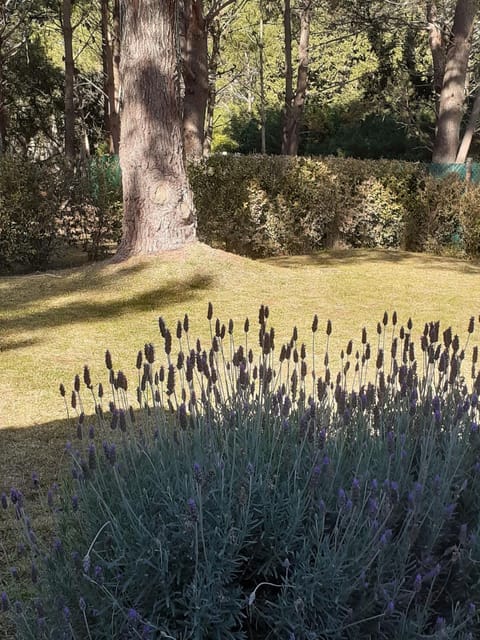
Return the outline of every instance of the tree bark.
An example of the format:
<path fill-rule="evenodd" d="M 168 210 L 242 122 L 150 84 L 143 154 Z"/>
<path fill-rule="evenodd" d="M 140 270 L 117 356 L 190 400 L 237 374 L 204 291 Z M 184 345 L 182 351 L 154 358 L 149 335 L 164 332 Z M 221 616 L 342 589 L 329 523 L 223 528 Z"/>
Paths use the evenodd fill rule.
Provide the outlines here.
<path fill-rule="evenodd" d="M 466 162 L 466 161 L 478 120 L 480 115 L 480 92 L 477 92 L 469 118 L 455 162 L 462 164 Z"/>
<path fill-rule="evenodd" d="M 62 26 L 64 45 L 64 60 L 65 72 L 64 95 L 64 129 L 65 159 L 68 166 L 74 166 L 76 152 L 75 133 L 75 116 L 74 93 L 75 72 L 72 39 L 73 34 L 72 23 L 72 0 L 63 0 L 62 9 Z"/>
<path fill-rule="evenodd" d="M 218 21 L 214 20 L 210 25 L 209 30 L 211 38 L 211 51 L 208 59 L 209 75 L 205 133 L 203 149 L 203 156 L 207 158 L 210 154 L 213 137 L 214 118 L 214 114 L 216 103 L 216 86 L 219 63 L 220 63 L 220 46 L 221 30 Z"/>
<path fill-rule="evenodd" d="M 300 139 L 300 131 L 303 115 L 306 93 L 308 85 L 309 47 L 310 29 L 312 9 L 312 5 L 311 0 L 305 0 L 300 7 L 300 27 L 299 50 L 299 64 L 298 68 L 296 90 L 287 113 L 284 130 L 284 144 L 281 152 L 288 155 L 297 155 Z"/>
<path fill-rule="evenodd" d="M 104 129 L 105 137 L 110 153 L 118 154 L 119 150 L 120 129 L 119 124 L 118 97 L 118 89 L 114 69 L 114 54 L 110 15 L 110 9 L 109 0 L 101 0 L 101 22 L 102 44 L 102 57 L 104 84 Z M 118 6 L 118 0 L 115 2 Z"/>
<path fill-rule="evenodd" d="M 266 112 L 264 67 L 264 22 L 262 13 L 261 12 L 259 24 L 259 36 L 258 40 L 259 56 L 259 70 L 260 92 L 260 112 L 261 134 L 261 153 L 266 155 Z M 261 11 L 262 7 L 260 7 Z"/>
<path fill-rule="evenodd" d="M 183 120 L 185 151 L 187 158 L 193 160 L 202 159 L 205 130 L 205 119 L 209 89 L 208 60 L 208 28 L 203 9 L 203 0 L 184 0 L 185 16 L 185 30 L 183 46 L 183 75 L 185 90 L 183 113 Z"/>
<path fill-rule="evenodd" d="M 121 122 L 122 131 L 120 151 L 124 200 L 123 236 L 115 260 L 121 260 L 137 254 L 153 254 L 166 250 L 178 248 L 195 239 L 195 214 L 192 195 L 186 174 L 183 149 L 181 108 L 177 72 L 176 9 L 178 0 L 122 0 L 123 15 L 121 68 L 123 99 Z"/>
<path fill-rule="evenodd" d="M 283 14 L 284 32 L 284 46 L 285 68 L 285 88 L 284 119 L 282 135 L 282 144 L 281 151 L 282 155 L 289 155 L 288 151 L 289 147 L 292 114 L 293 90 L 293 76 L 292 53 L 292 39 L 291 16 L 291 5 L 290 0 L 284 0 L 284 10 Z"/>
<path fill-rule="evenodd" d="M 436 110 L 438 113 L 438 104 L 442 88 L 445 69 L 445 45 L 442 28 L 439 22 L 436 1 L 432 0 L 427 2 L 427 9 L 426 13 L 428 29 L 429 45 L 432 58 L 433 70 L 433 85 L 436 103 Z"/>
<path fill-rule="evenodd" d="M 6 106 L 4 71 L 4 61 L 3 56 L 0 55 L 0 156 L 5 153 L 7 145 L 7 120 L 8 118 Z M 1 52 L 3 43 L 2 43 L 0 39 L 0 50 Z"/>
<path fill-rule="evenodd" d="M 477 12 L 477 0 L 457 0 L 452 33 L 452 40 L 447 52 L 442 88 L 440 96 L 437 129 L 432 157 L 433 163 L 455 163 L 459 146 L 460 128 L 464 110 L 466 77 L 471 45 L 471 39 L 475 16 Z"/>

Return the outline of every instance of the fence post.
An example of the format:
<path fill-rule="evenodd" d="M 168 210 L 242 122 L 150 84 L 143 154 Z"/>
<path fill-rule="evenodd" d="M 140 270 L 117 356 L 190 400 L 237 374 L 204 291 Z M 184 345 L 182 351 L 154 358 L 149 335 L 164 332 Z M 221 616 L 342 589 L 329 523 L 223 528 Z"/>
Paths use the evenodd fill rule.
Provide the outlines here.
<path fill-rule="evenodd" d="M 472 157 L 467 157 L 466 162 L 466 178 L 465 178 L 467 187 L 467 189 L 472 180 L 472 167 L 473 161 Z"/>

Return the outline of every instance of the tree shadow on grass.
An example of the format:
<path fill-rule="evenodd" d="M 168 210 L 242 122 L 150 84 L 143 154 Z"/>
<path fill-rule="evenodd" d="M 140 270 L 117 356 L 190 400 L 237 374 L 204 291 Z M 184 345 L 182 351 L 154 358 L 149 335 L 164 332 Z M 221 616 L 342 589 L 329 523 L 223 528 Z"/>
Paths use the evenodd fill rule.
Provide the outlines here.
<path fill-rule="evenodd" d="M 142 272 L 148 267 L 147 263 L 128 264 L 111 271 L 106 270 L 110 263 L 106 262 L 55 272 L 46 272 L 31 274 L 2 277 L 2 311 L 17 311 L 38 301 L 47 301 L 52 298 L 65 296 L 74 291 L 78 293 L 90 291 L 94 288 L 116 288 L 122 277 L 134 275 Z"/>
<path fill-rule="evenodd" d="M 169 283 L 145 292 L 140 293 L 123 299 L 103 302 L 97 301 L 89 302 L 75 301 L 40 311 L 35 311 L 3 320 L 0 325 L 4 331 L 34 330 L 38 327 L 47 328 L 88 322 L 94 320 L 107 320 L 134 312 L 156 311 L 160 312 L 174 303 L 185 302 L 204 295 L 204 292 L 214 286 L 214 278 L 208 275 L 196 275 L 189 279 L 177 281 L 173 284 Z M 15 349 L 15 340 L 6 343 L 6 348 Z M 20 341 L 19 346 L 26 346 Z"/>
<path fill-rule="evenodd" d="M 470 261 L 460 258 L 445 257 L 422 253 L 415 253 L 402 251 L 382 249 L 336 249 L 298 256 L 281 256 L 261 260 L 273 266 L 295 269 L 314 266 L 327 269 L 332 267 L 339 266 L 366 264 L 373 264 L 377 262 L 388 263 L 393 265 L 404 264 L 411 264 L 412 268 L 443 270 L 447 270 L 459 273 L 480 275 L 480 263 L 476 261 Z"/>

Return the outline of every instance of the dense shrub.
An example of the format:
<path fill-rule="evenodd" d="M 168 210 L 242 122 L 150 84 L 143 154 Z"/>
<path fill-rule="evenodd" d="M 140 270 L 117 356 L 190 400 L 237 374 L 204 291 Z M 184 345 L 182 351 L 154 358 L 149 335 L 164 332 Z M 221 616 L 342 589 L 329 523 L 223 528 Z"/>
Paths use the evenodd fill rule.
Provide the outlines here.
<path fill-rule="evenodd" d="M 349 246 L 398 247 L 405 245 L 405 228 L 415 206 L 418 184 L 424 177 L 424 171 L 419 165 L 387 161 L 367 161 L 333 158 L 320 159 L 250 156 L 213 156 L 206 164 L 190 168 L 190 174 L 198 213 L 199 235 L 205 241 L 235 252 L 253 257 L 314 251 L 338 243 Z"/>
<path fill-rule="evenodd" d="M 474 347 L 471 370 L 462 372 L 467 348 L 449 328 L 441 334 L 438 322 L 425 325 L 419 346 L 412 342 L 412 321 L 401 327 L 385 313 L 371 347 L 365 330 L 355 349 L 350 341 L 341 355 L 341 369 L 336 377 L 329 366 L 328 339 L 333 327 L 326 325 L 327 355 L 314 368 L 322 373 L 320 378 L 308 371 L 307 349 L 294 330 L 291 340 L 278 349 L 265 306 L 259 310 L 259 356 L 252 353 L 248 321 L 236 345 L 231 321 L 223 326 L 208 306 L 212 343 L 206 350 L 189 336 L 187 316 L 176 328 L 180 351 L 174 359 L 171 333 L 159 319 L 166 353 L 164 364 L 157 363 L 154 346 L 149 344 L 137 355 L 139 412 L 131 411 L 125 374 L 114 371 L 110 353 L 105 356 L 113 395 L 107 411 L 102 387 L 94 388 L 88 368 L 84 369 L 84 384 L 96 408 L 96 425 L 89 426 L 83 411 L 87 404 L 77 375 L 70 401 L 77 414 L 76 443 L 67 445 L 72 459 L 72 478 L 60 493 L 53 487 L 45 499 L 59 523 L 50 549 L 43 549 L 26 514 L 22 496 L 15 490 L 0 499 L 23 526 L 32 555 L 30 570 L 36 597 L 30 603 L 13 602 L 15 594 L 0 596 L 4 611 L 12 610 L 21 638 L 149 638 L 346 640 L 440 638 L 472 640 L 480 634 L 480 460 L 478 348 Z M 318 317 L 312 322 L 312 361 L 318 336 Z"/>
<path fill-rule="evenodd" d="M 3 155 L 0 159 L 0 269 L 6 269 L 20 265 L 26 265 L 33 269 L 40 269 L 45 267 L 56 250 L 58 245 L 59 214 L 61 199 L 59 186 L 61 179 L 55 167 L 49 163 L 35 163 L 22 156 Z"/>
<path fill-rule="evenodd" d="M 77 166 L 74 171 L 66 171 L 63 166 L 52 161 L 40 162 L 21 156 L 5 155 L 0 160 L 0 270 L 24 266 L 31 269 L 42 269 L 69 244 L 80 246 L 92 260 L 104 257 L 107 252 L 115 248 L 121 234 L 122 208 L 121 181 L 117 158 L 102 157 L 91 160 L 88 164 Z"/>
<path fill-rule="evenodd" d="M 120 170 L 117 157 L 101 156 L 91 160 L 85 165 L 80 165 L 73 176 L 67 175 L 64 191 L 67 198 L 62 217 L 63 227 L 69 242 L 81 246 L 88 255 L 89 259 L 96 260 L 104 257 L 109 252 L 113 251 L 120 240 L 121 234 L 123 209 Z"/>

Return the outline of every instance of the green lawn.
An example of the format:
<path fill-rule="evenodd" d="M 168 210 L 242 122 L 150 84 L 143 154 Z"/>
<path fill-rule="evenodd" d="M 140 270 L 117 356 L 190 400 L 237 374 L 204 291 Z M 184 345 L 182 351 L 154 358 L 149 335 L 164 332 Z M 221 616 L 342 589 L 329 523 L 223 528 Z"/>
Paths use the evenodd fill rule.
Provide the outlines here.
<path fill-rule="evenodd" d="M 314 313 L 319 317 L 318 350 L 323 350 L 327 318 L 333 321 L 333 333 L 330 345 L 332 372 L 337 370 L 340 351 L 352 337 L 359 346 L 361 329 L 366 326 L 372 341 L 376 340 L 375 327 L 385 311 L 397 311 L 400 324 L 405 324 L 410 316 L 414 319 L 413 336 L 418 339 L 425 322 L 439 319 L 444 329 L 449 325 L 465 339 L 469 317 L 479 318 L 480 304 L 475 296 L 480 284 L 480 264 L 411 253 L 366 250 L 332 251 L 309 256 L 252 261 L 197 244 L 186 250 L 147 259 L 137 259 L 121 264 L 100 263 L 67 270 L 32 275 L 0 278 L 0 491 L 9 491 L 11 485 L 28 488 L 31 471 L 36 469 L 46 486 L 55 478 L 63 460 L 63 443 L 73 434 L 57 387 L 62 381 L 69 390 L 75 374 L 81 373 L 84 363 L 90 364 L 93 381 L 105 381 L 104 353 L 107 348 L 111 351 L 115 368 L 131 374 L 134 370 L 136 354 L 146 341 L 161 345 L 157 316 L 163 315 L 174 334 L 177 319 L 189 314 L 192 336 L 206 339 L 209 334 L 206 312 L 209 300 L 214 304 L 214 316 L 225 322 L 232 318 L 240 332 L 246 316 L 252 321 L 252 343 L 256 343 L 256 327 L 259 304 L 268 304 L 271 311 L 270 322 L 276 329 L 277 345 L 290 337 L 292 327 L 297 324 L 300 338 L 310 345 L 310 329 Z M 12 538 L 8 523 L 0 518 L 0 534 L 4 539 L 4 557 L 0 554 L 1 572 L 13 562 L 8 556 Z"/>

